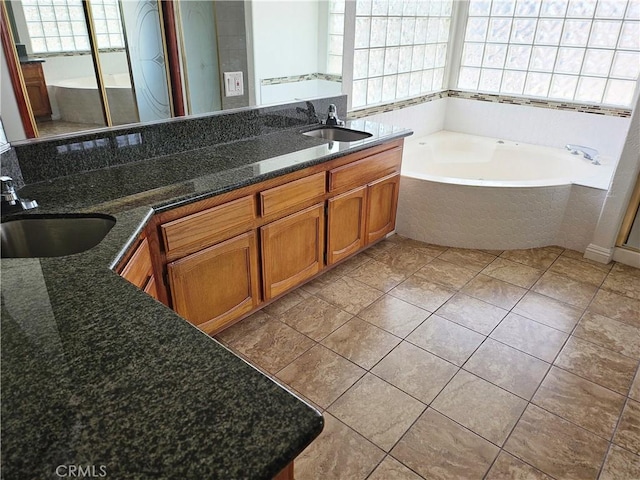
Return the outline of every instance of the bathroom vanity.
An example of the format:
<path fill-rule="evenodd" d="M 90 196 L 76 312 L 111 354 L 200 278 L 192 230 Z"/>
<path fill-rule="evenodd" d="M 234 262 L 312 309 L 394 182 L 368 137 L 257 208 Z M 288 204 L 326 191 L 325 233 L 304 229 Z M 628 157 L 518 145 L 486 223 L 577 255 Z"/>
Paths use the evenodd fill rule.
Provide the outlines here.
<path fill-rule="evenodd" d="M 268 130 L 195 148 L 179 148 L 130 163 L 117 163 L 118 154 L 136 158 L 143 150 L 154 153 L 150 139 L 168 135 L 166 129 L 175 128 L 169 139 L 177 144 L 188 141 L 174 131 L 182 127 L 193 137 L 208 135 L 187 121 L 118 130 L 28 145 L 35 151 L 23 151 L 23 160 L 48 152 L 75 152 L 83 144 L 84 163 L 94 165 L 108 154 L 113 165 L 29 184 L 18 193 L 37 200 L 40 206 L 34 214 L 100 213 L 110 215 L 117 221 L 101 243 L 87 251 L 66 257 L 2 259 L 2 470 L 7 477 L 47 478 L 60 466 L 92 467 L 114 478 L 293 478 L 293 461 L 323 429 L 322 414 L 205 334 L 219 331 L 378 240 L 394 229 L 403 138 L 411 131 L 363 121 L 348 123 L 347 127 L 371 133 L 370 138 L 352 142 L 329 142 L 300 134 L 310 125 L 292 125 L 289 113 L 262 109 L 249 112 Z M 273 128 L 274 117 L 283 116 L 282 128 Z M 22 172 L 31 175 L 27 159 Z"/>

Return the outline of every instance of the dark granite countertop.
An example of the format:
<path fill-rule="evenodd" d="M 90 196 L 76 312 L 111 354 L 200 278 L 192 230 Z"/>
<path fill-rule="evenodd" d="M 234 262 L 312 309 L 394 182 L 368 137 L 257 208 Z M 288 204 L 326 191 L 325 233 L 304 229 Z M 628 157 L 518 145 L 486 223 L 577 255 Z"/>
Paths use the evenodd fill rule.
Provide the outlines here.
<path fill-rule="evenodd" d="M 324 423 L 320 413 L 155 300 L 134 287 L 111 270 L 154 212 L 165 210 L 280 175 L 411 134 L 408 130 L 362 120 L 348 123 L 348 127 L 373 133 L 369 139 L 348 143 L 331 143 L 303 135 L 294 129 L 74 175 L 29 185 L 20 190 L 21 197 L 34 198 L 41 204 L 35 213 L 99 212 L 113 214 L 118 222 L 99 245 L 84 253 L 60 258 L 2 259 L 2 370 L 2 478 L 55 478 L 58 466 L 70 465 L 94 468 L 97 473 L 106 472 L 106 478 L 270 479 L 292 460 L 321 432 Z"/>

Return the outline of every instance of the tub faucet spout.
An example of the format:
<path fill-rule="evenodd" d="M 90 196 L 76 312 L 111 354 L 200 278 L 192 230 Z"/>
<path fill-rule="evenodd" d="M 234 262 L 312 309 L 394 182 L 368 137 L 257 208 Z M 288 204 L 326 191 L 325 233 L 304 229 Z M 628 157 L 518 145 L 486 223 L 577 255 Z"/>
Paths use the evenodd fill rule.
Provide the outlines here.
<path fill-rule="evenodd" d="M 565 148 L 570 151 L 573 155 L 577 155 L 582 154 L 584 158 L 591 161 L 595 165 L 601 165 L 597 158 L 599 154 L 598 150 L 591 148 L 579 145 L 567 144 Z"/>

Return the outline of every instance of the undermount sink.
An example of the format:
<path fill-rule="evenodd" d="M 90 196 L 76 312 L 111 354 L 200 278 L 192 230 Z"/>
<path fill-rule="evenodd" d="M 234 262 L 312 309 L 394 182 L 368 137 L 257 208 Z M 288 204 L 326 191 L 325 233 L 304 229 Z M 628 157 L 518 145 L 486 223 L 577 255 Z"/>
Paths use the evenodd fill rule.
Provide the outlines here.
<path fill-rule="evenodd" d="M 305 135 L 324 139 L 329 141 L 350 142 L 361 140 L 372 136 L 371 133 L 335 126 L 324 125 L 315 129 L 302 133 Z"/>
<path fill-rule="evenodd" d="M 106 215 L 54 216 L 35 215 L 30 217 L 10 220 L 0 224 L 0 246 L 2 258 L 21 258 L 54 257 L 70 255 L 80 253 L 98 245 L 116 223 L 115 218 Z"/>

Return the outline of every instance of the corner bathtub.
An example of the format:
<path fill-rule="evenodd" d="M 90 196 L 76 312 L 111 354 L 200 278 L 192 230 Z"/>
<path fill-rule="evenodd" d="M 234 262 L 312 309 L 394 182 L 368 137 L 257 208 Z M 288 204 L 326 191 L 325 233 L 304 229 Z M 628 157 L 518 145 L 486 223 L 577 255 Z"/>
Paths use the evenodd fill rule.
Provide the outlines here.
<path fill-rule="evenodd" d="M 567 150 L 526 144 L 446 131 L 442 131 L 422 138 L 408 138 L 404 146 L 401 183 L 396 230 L 401 235 L 430 243 L 463 248 L 488 249 L 517 249 L 556 245 L 584 251 L 591 239 L 608 186 L 612 168 L 605 165 L 595 166 L 581 156 L 571 155 Z"/>
<path fill-rule="evenodd" d="M 95 77 L 88 76 L 62 80 L 51 85 L 60 113 L 60 119 L 64 121 L 100 125 L 104 125 L 101 101 Z M 120 74 L 111 74 L 103 75 L 112 120 L 115 125 L 138 122 L 138 113 L 129 75 L 125 73 Z"/>

